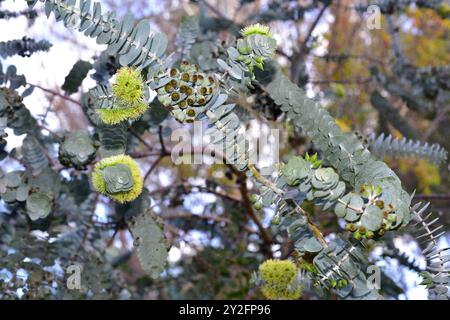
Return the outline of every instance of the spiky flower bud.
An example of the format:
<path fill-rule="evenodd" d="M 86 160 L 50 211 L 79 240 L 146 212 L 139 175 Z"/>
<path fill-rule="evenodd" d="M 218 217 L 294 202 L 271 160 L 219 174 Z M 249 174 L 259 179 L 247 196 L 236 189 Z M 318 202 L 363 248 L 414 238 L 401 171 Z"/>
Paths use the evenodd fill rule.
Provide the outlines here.
<path fill-rule="evenodd" d="M 128 120 L 135 120 L 144 114 L 148 107 L 148 103 L 145 103 L 144 94 L 144 83 L 139 71 L 128 67 L 123 67 L 116 73 L 116 80 L 112 87 L 112 89 L 114 100 L 113 104 L 111 108 L 101 108 L 97 110 L 103 122 L 107 124 L 116 124 Z"/>
<path fill-rule="evenodd" d="M 102 159 L 96 164 L 92 176 L 92 182 L 94 187 L 99 193 L 103 194 L 120 203 L 130 202 L 136 199 L 141 194 L 143 187 L 143 179 L 141 175 L 139 167 L 136 161 L 129 156 L 125 155 L 118 155 Z"/>
<path fill-rule="evenodd" d="M 253 35 L 262 35 L 270 37 L 272 37 L 272 35 L 268 26 L 257 23 L 246 27 L 242 29 L 241 29 L 240 33 L 245 37 Z"/>
<path fill-rule="evenodd" d="M 255 202 L 254 204 L 254 208 L 259 211 L 260 210 L 262 209 L 263 205 L 262 201 L 258 200 L 260 201 Z"/>

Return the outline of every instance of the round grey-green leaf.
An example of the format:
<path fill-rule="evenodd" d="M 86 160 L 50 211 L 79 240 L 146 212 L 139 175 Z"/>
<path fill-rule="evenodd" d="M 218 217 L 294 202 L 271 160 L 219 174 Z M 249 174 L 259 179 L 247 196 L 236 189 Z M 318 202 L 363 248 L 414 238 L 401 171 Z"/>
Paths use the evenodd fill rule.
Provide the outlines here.
<path fill-rule="evenodd" d="M 365 210 L 361 217 L 361 224 L 369 230 L 372 231 L 378 231 L 381 227 L 383 216 L 381 209 L 374 205 L 369 205 Z"/>
<path fill-rule="evenodd" d="M 133 187 L 134 183 L 133 182 L 132 175 L 131 171 L 129 167 L 123 164 L 118 164 L 113 166 L 107 167 L 102 171 L 103 178 L 106 184 L 106 189 L 108 193 L 112 194 L 120 192 L 125 192 L 130 191 Z"/>
<path fill-rule="evenodd" d="M 52 199 L 46 194 L 41 192 L 32 193 L 27 199 L 26 204 L 27 213 L 31 220 L 33 221 L 47 217 L 50 213 L 52 209 Z"/>
<path fill-rule="evenodd" d="M 1 196 L 4 201 L 8 203 L 11 203 L 15 201 L 16 199 L 16 190 L 14 189 L 7 189 Z"/>
<path fill-rule="evenodd" d="M 316 238 L 312 237 L 303 242 L 303 249 L 306 251 L 316 253 L 314 252 L 318 252 L 322 250 L 322 246 L 318 240 Z"/>
<path fill-rule="evenodd" d="M 343 218 L 346 214 L 346 208 L 343 204 L 339 203 L 335 206 L 335 213 L 338 218 Z"/>
<path fill-rule="evenodd" d="M 28 197 L 29 193 L 29 189 L 28 185 L 24 184 L 21 184 L 18 188 L 16 192 L 16 200 L 19 201 L 25 201 Z"/>
<path fill-rule="evenodd" d="M 364 201 L 361 196 L 357 195 L 358 194 L 351 193 L 347 208 L 346 209 L 346 214 L 344 218 L 346 221 L 350 222 L 354 222 L 360 219 L 360 212 L 357 211 L 362 210 L 362 209 L 364 205 Z"/>
<path fill-rule="evenodd" d="M 144 271 L 151 277 L 157 279 L 164 269 L 166 264 L 168 253 L 166 240 L 163 232 L 158 224 L 150 212 L 147 211 L 140 214 L 129 222 L 129 227 L 134 240 L 134 245 L 135 245 L 140 264 Z"/>
<path fill-rule="evenodd" d="M 19 186 L 21 182 L 21 179 L 20 174 L 14 171 L 6 174 L 5 178 L 6 182 L 6 186 L 11 188 L 15 188 Z"/>

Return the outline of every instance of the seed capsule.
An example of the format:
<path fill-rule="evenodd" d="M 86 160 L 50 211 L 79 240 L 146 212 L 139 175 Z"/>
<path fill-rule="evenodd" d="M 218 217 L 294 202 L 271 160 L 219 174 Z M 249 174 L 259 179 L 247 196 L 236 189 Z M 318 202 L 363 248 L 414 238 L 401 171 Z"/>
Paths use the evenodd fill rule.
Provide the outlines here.
<path fill-rule="evenodd" d="M 180 92 L 182 93 L 186 93 L 186 92 L 188 88 L 186 85 L 181 85 L 180 88 Z"/>
<path fill-rule="evenodd" d="M 385 208 L 384 207 L 384 201 L 380 200 L 378 200 L 375 202 L 376 206 L 377 206 L 381 209 Z"/>
<path fill-rule="evenodd" d="M 164 88 L 164 90 L 168 93 L 172 92 L 173 90 L 173 86 L 170 84 L 166 84 Z"/>
<path fill-rule="evenodd" d="M 206 101 L 204 97 L 203 96 L 199 96 L 197 99 L 197 103 L 200 105 L 206 104 L 205 103 Z"/>
<path fill-rule="evenodd" d="M 187 115 L 190 117 L 194 117 L 196 114 L 195 110 L 193 109 L 188 109 L 187 111 Z"/>
<path fill-rule="evenodd" d="M 190 78 L 188 73 L 183 73 L 181 76 L 181 80 L 186 81 L 184 82 L 188 82 Z"/>
<path fill-rule="evenodd" d="M 178 73 L 178 70 L 176 68 L 172 68 L 170 71 L 170 75 L 171 77 L 175 77 Z"/>
<path fill-rule="evenodd" d="M 179 102 L 178 106 L 183 109 L 184 108 L 186 107 L 186 102 L 187 101 L 183 100 Z"/>
<path fill-rule="evenodd" d="M 174 94 L 173 92 L 171 96 L 172 100 L 172 101 L 176 101 L 180 99 L 180 94 L 178 92 L 174 92 Z"/>

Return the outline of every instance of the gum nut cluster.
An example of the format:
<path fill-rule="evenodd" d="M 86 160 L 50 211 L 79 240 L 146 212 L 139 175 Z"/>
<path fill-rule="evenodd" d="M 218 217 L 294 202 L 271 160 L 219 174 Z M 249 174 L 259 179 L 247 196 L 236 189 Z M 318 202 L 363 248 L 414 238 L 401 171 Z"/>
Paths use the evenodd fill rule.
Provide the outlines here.
<path fill-rule="evenodd" d="M 289 260 L 276 260 L 270 259 L 259 265 L 259 274 L 263 283 L 261 290 L 265 297 L 272 300 L 289 300 L 298 299 L 301 294 L 301 287 L 294 283 L 297 275 L 297 268 L 293 262 Z"/>
<path fill-rule="evenodd" d="M 130 202 L 134 200 L 141 194 L 143 187 L 143 179 L 140 172 L 140 169 L 136 161 L 129 156 L 125 155 L 118 155 L 105 158 L 103 159 L 96 164 L 92 176 L 92 182 L 96 191 L 120 203 Z"/>
<path fill-rule="evenodd" d="M 179 122 L 193 122 L 198 115 L 204 111 L 204 107 L 212 98 L 217 93 L 218 87 L 213 75 L 208 75 L 199 71 L 197 65 L 193 65 L 186 61 L 182 61 L 179 69 L 175 68 L 171 68 L 168 75 L 165 78 L 160 80 L 161 86 L 157 89 L 158 99 L 172 114 Z"/>
<path fill-rule="evenodd" d="M 335 212 L 338 217 L 342 218 L 347 222 L 346 226 L 346 230 L 352 232 L 355 239 L 371 239 L 375 237 L 380 237 L 384 235 L 386 231 L 398 228 L 401 224 L 401 219 L 398 219 L 395 208 L 392 204 L 386 204 L 382 199 L 382 190 L 379 186 L 365 185 L 360 188 L 360 193 L 350 193 L 341 198 L 342 202 L 336 205 Z"/>
<path fill-rule="evenodd" d="M 112 86 L 113 100 L 112 107 L 96 109 L 102 121 L 107 124 L 113 125 L 128 120 L 135 120 L 142 116 L 148 108 L 148 104 L 145 102 L 144 87 L 144 83 L 141 75 L 139 71 L 135 69 L 127 67 L 123 67 L 117 71 L 115 83 Z"/>

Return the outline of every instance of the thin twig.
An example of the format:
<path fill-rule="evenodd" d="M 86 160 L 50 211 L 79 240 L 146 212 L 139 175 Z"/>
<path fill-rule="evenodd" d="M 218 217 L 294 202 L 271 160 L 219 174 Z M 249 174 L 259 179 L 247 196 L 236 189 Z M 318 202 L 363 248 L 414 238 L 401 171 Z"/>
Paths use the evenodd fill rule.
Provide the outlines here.
<path fill-rule="evenodd" d="M 440 108 L 435 118 L 431 123 L 429 127 L 423 136 L 423 141 L 427 141 L 432 134 L 438 129 L 440 123 L 444 120 L 446 115 L 450 112 L 450 105 L 448 105 L 445 107 Z"/>
<path fill-rule="evenodd" d="M 264 250 L 266 254 L 269 258 L 273 257 L 271 249 L 271 245 L 273 242 L 273 240 L 266 229 L 265 229 L 260 220 L 257 216 L 251 203 L 248 192 L 247 185 L 246 175 L 241 173 L 240 174 L 240 188 L 243 204 L 248 214 L 253 221 L 256 225 L 259 231 L 260 236 L 264 242 Z"/>
<path fill-rule="evenodd" d="M 446 200 L 450 200 L 450 194 L 428 194 L 430 195 L 424 194 L 418 194 L 414 196 L 414 199 L 421 199 Z"/>
<path fill-rule="evenodd" d="M 66 95 L 60 93 L 51 89 L 45 88 L 40 85 L 35 84 L 27 83 L 28 85 L 33 86 L 43 91 L 59 97 L 71 102 L 80 106 L 81 106 L 81 103 L 78 101 Z"/>
<path fill-rule="evenodd" d="M 309 82 L 313 84 L 328 84 L 332 83 L 349 84 L 366 84 L 371 82 L 372 80 L 372 78 L 369 78 L 365 79 L 361 79 L 363 80 L 355 79 L 351 79 L 335 80 L 331 79 L 317 80 L 310 80 Z"/>
<path fill-rule="evenodd" d="M 144 183 L 150 175 L 156 168 L 157 166 L 160 162 L 166 155 L 161 154 L 156 160 L 150 167 L 148 171 L 146 173 L 144 177 Z"/>
<path fill-rule="evenodd" d="M 364 210 L 356 208 L 343 201 L 343 200 L 339 198 L 338 200 L 337 198 L 337 202 L 338 202 L 343 205 L 346 207 L 344 208 L 348 208 L 358 213 L 363 213 L 364 211 Z"/>
<path fill-rule="evenodd" d="M 146 146 L 149 151 L 152 151 L 153 149 L 153 148 L 148 142 L 143 139 L 140 135 L 134 128 L 130 126 L 128 129 L 129 129 L 130 133 L 134 136 L 142 143 Z"/>
<path fill-rule="evenodd" d="M 324 5 L 317 16 L 316 17 L 316 18 L 310 27 L 299 51 L 299 56 L 302 57 L 304 53 L 305 53 L 308 46 L 308 43 L 312 35 L 320 20 L 328 6 L 329 5 Z"/>
<path fill-rule="evenodd" d="M 74 255 L 70 258 L 70 261 L 75 261 L 78 257 L 82 249 L 83 249 L 84 245 L 87 240 L 90 227 L 86 226 L 83 236 L 83 237 L 77 250 Z M 92 223 L 95 212 L 97 207 L 97 203 L 99 196 L 97 192 L 93 201 L 93 206 L 90 213 L 88 220 L 88 225 Z"/>
<path fill-rule="evenodd" d="M 228 21 L 228 18 L 224 15 L 216 8 L 205 0 L 203 0 L 203 2 L 207 8 L 217 15 L 218 17 L 222 19 L 227 19 Z"/>
<path fill-rule="evenodd" d="M 300 63 L 303 59 L 308 50 L 308 43 L 311 37 L 313 32 L 315 29 L 328 6 L 329 5 L 324 5 L 310 27 L 304 40 L 298 51 L 291 58 L 291 77 L 294 82 L 297 82 L 299 75 L 301 69 L 299 67 Z"/>

